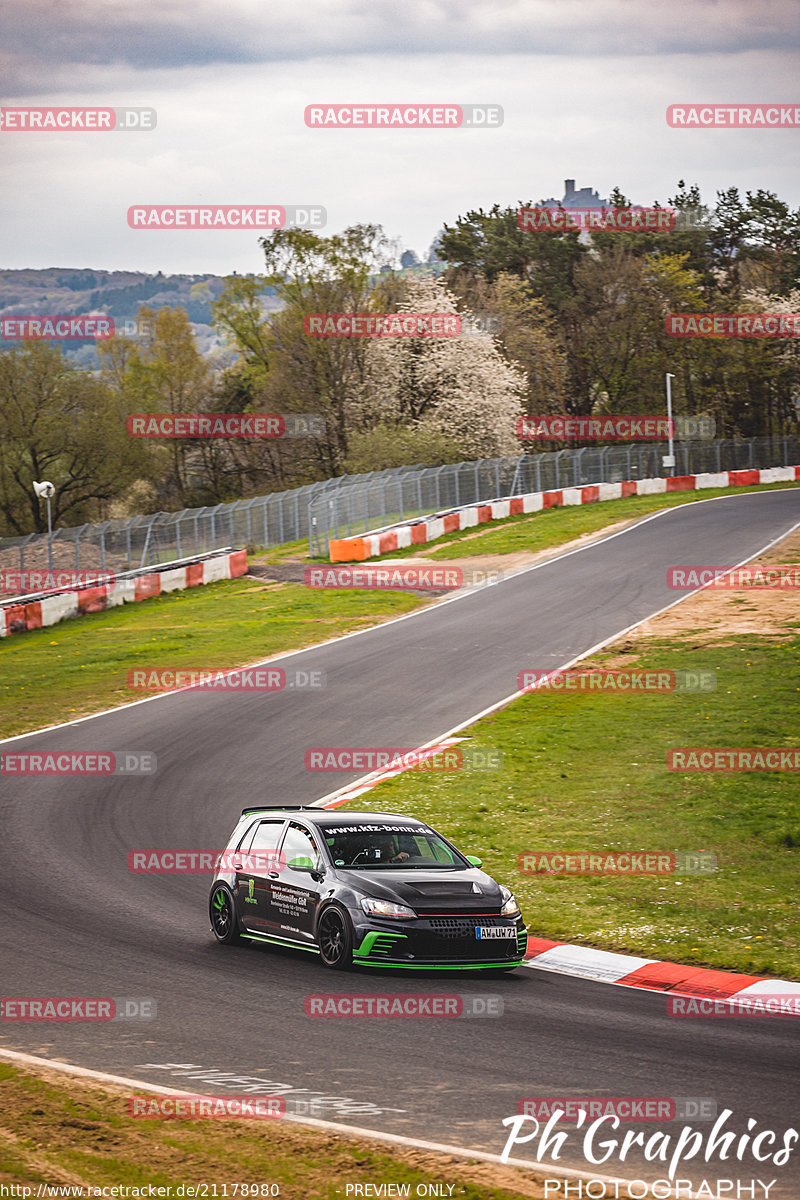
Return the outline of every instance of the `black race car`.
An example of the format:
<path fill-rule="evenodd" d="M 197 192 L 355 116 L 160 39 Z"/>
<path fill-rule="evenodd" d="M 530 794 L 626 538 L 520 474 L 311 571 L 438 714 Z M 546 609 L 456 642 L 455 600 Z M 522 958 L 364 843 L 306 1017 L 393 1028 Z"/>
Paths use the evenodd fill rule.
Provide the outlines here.
<path fill-rule="evenodd" d="M 242 938 L 304 949 L 321 956 L 323 964 L 337 970 L 357 965 L 414 969 L 511 970 L 522 964 L 527 942 L 525 925 L 513 894 L 481 870 L 480 859 L 465 856 L 425 822 L 395 813 L 339 812 L 299 806 L 245 808 L 224 852 L 217 860 L 209 905 L 212 930 L 218 941 L 229 944 Z"/>

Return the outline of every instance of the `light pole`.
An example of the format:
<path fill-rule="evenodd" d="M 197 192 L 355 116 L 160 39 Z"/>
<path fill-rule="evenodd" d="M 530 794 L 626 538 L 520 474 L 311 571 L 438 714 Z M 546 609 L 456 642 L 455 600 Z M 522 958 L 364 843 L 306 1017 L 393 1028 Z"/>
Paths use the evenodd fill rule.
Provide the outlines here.
<path fill-rule="evenodd" d="M 55 486 L 49 481 L 34 482 L 33 487 L 34 491 L 39 499 L 45 498 L 47 502 L 48 528 L 48 560 L 49 570 L 52 574 L 53 565 L 52 554 L 52 535 L 51 512 L 51 499 L 55 492 Z"/>
<path fill-rule="evenodd" d="M 663 466 L 670 469 L 670 475 L 674 475 L 675 460 L 673 438 L 672 403 L 671 392 L 671 380 L 676 377 L 674 374 L 666 373 L 666 388 L 668 427 L 669 448 L 668 455 L 663 456 Z"/>

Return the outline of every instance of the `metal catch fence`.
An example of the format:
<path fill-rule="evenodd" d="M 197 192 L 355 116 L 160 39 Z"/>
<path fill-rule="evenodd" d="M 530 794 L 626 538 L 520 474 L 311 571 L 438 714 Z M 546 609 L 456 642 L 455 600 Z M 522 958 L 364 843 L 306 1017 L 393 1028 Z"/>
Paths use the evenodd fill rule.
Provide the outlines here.
<path fill-rule="evenodd" d="M 347 475 L 279 493 L 200 508 L 119 519 L 52 531 L 53 565 L 59 569 L 123 571 L 209 552 L 224 546 L 275 546 L 308 538 L 311 556 L 327 556 L 330 538 L 353 536 L 406 519 L 504 496 L 598 483 L 660 476 L 665 444 L 649 443 L 607 447 L 588 447 L 507 458 L 486 459 L 426 468 L 413 465 L 354 476 Z M 800 437 L 677 442 L 675 475 L 797 464 L 800 460 Z M 21 570 L 49 566 L 48 534 L 0 538 L 0 568 Z"/>

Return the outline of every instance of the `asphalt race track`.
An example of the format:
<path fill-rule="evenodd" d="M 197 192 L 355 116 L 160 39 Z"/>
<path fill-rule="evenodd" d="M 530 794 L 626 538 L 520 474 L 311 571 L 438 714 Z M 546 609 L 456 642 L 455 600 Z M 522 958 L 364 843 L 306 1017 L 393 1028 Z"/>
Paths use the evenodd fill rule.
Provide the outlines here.
<path fill-rule="evenodd" d="M 131 778 L 20 778 L 0 780 L 3 996 L 86 995 L 156 998 L 157 1019 L 119 1023 L 3 1023 L 0 1042 L 4 1047 L 197 1092 L 244 1091 L 246 1076 L 324 1097 L 313 1116 L 499 1154 L 507 1137 L 500 1120 L 515 1113 L 520 1097 L 542 1095 L 704 1097 L 735 1110 L 733 1127 L 784 1130 L 800 1102 L 800 1058 L 794 1021 L 674 1021 L 666 1017 L 664 997 L 524 968 L 507 977 L 328 972 L 311 955 L 253 946 L 219 948 L 207 928 L 208 875 L 131 874 L 127 852 L 138 847 L 221 847 L 244 804 L 311 801 L 358 776 L 311 774 L 304 769 L 304 752 L 313 746 L 419 746 L 514 692 L 519 669 L 558 666 L 677 600 L 664 575 L 672 564 L 738 564 L 800 522 L 800 490 L 739 495 L 676 508 L 602 542 L 418 614 L 282 660 L 328 673 L 326 690 L 267 693 L 183 692 L 13 741 L 4 750 L 149 750 L 158 756 L 157 774 Z M 311 1020 L 304 1015 L 304 996 L 323 992 L 500 994 L 505 1010 L 502 1018 L 481 1020 Z M 781 1180 L 769 1196 L 800 1196 L 800 1171 L 794 1157 L 787 1168 L 735 1163 L 714 1175 Z M 663 1166 L 611 1160 L 597 1172 L 641 1177 L 664 1174 Z M 533 1158 L 531 1145 L 515 1148 L 514 1157 Z M 575 1150 L 562 1165 L 586 1166 Z"/>

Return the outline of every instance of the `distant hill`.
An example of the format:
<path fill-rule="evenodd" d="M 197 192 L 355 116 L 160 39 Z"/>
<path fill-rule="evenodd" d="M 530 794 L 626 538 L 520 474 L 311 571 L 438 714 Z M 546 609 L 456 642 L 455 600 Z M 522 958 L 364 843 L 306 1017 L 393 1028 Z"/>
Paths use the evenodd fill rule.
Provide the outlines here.
<path fill-rule="evenodd" d="M 125 333 L 125 322 L 135 321 L 140 303 L 157 310 L 163 307 L 181 307 L 186 310 L 201 352 L 210 355 L 219 345 L 219 339 L 211 324 L 211 304 L 223 288 L 223 278 L 215 275 L 155 275 L 132 271 L 110 271 L 87 268 L 0 270 L 0 317 L 21 316 L 69 316 L 91 314 L 104 314 L 113 318 L 118 332 Z M 89 370 L 99 366 L 93 340 L 58 342 L 68 359 Z M 264 290 L 265 309 L 281 307 L 273 288 Z M 0 350 L 8 349 L 13 342 L 0 339 Z"/>
<path fill-rule="evenodd" d="M 224 284 L 223 277 L 211 274 L 181 275 L 147 274 L 142 272 L 96 270 L 89 268 L 48 268 L 44 269 L 0 269 L 0 317 L 23 316 L 69 316 L 103 314 L 114 319 L 117 333 L 126 334 L 125 323 L 135 321 L 140 303 L 157 310 L 163 307 L 183 308 L 187 312 L 200 352 L 207 356 L 220 348 L 219 336 L 211 325 L 211 303 L 219 296 Z M 94 340 L 57 342 L 66 357 L 87 370 L 98 369 L 99 363 Z M 423 273 L 441 273 L 445 264 L 436 259 L 427 263 L 410 263 L 397 273 L 408 278 Z M 283 307 L 273 287 L 264 290 L 265 311 L 275 311 Z M 15 342 L 0 338 L 0 351 L 9 349 Z M 128 336 L 135 327 L 128 325 Z"/>

